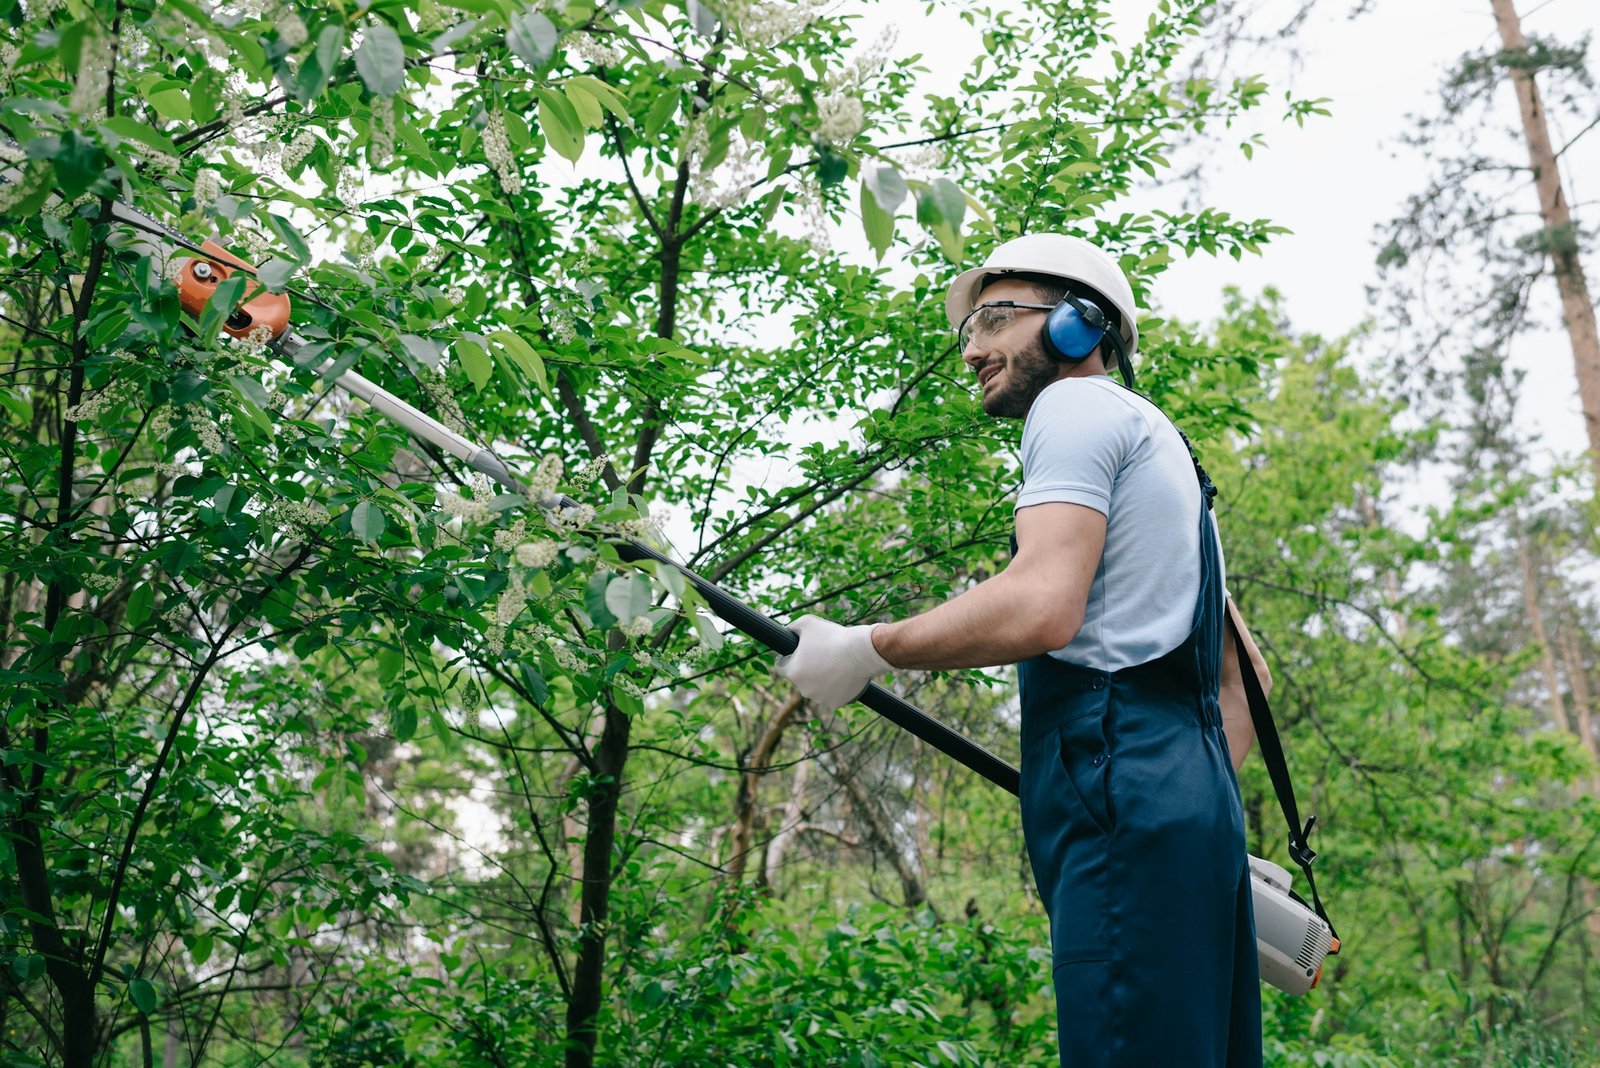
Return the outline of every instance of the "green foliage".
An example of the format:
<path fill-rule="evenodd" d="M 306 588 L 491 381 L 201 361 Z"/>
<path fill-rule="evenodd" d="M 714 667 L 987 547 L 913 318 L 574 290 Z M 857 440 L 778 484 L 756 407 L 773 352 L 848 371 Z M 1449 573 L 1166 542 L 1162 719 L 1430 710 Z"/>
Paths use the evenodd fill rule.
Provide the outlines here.
<path fill-rule="evenodd" d="M 851 12 L 797 5 L 397 5 L 220 9 L 104 3 L 0 5 L 0 120 L 18 181 L 2 188 L 4 508 L 0 510 L 0 827 L 7 1056 L 21 1063 L 132 1063 L 165 1032 L 195 1063 L 531 1064 L 652 1056 L 660 1063 L 1052 1063 L 1044 933 L 1010 804 L 856 709 L 814 718 L 771 689 L 765 654 L 721 633 L 676 572 L 621 563 L 617 538 L 655 539 L 669 505 L 677 555 L 781 615 L 813 607 L 852 621 L 915 611 L 1002 567 L 1019 427 L 984 420 L 950 343 L 939 296 L 954 270 L 1022 230 L 1070 229 L 1115 251 L 1144 299 L 1174 255 L 1257 253 L 1281 228 L 1214 210 L 1135 213 L 1124 206 L 1177 142 L 1264 106 L 1263 82 L 1176 84 L 1170 71 L 1205 20 L 1200 0 L 1163 4 L 1141 38 L 1111 42 L 1103 3 L 960 11 L 985 44 L 971 68 L 919 98 L 920 61 L 857 42 Z M 1593 877 L 1562 788 L 1587 767 L 1570 744 L 1535 730 L 1517 685 L 1528 660 L 1462 644 L 1423 598 L 1397 644 L 1358 587 L 1448 553 L 1444 533 L 1410 538 L 1351 518 L 1411 441 L 1334 347 L 1293 337 L 1274 303 L 1235 299 L 1216 331 L 1152 318 L 1141 324 L 1141 379 L 1197 441 L 1223 488 L 1231 573 L 1280 670 L 1286 724 L 1327 824 L 1331 895 L 1346 903 L 1362 969 L 1327 980 L 1328 1017 L 1273 1001 L 1268 1033 L 1283 1064 L 1465 1057 L 1473 1042 L 1542 1057 L 1524 1024 L 1562 977 L 1588 974 L 1558 938 L 1575 915 L 1546 893 L 1500 928 L 1491 919 L 1531 879 Z M 170 240 L 116 221 L 111 203 L 126 201 L 191 240 L 214 233 L 294 303 L 295 357 L 225 329 L 249 282 L 241 271 L 201 307 L 179 305 Z M 533 498 L 499 492 L 332 387 L 353 370 L 506 457 Z M 906 693 L 1000 752 L 1014 751 L 1014 711 L 996 677 L 904 678 Z M 1499 963 L 1446 997 L 1436 980 L 1492 946 Z M 1434 958 L 1449 915 L 1477 923 L 1450 965 Z M 857 212 L 875 267 L 830 240 Z M 1415 916 L 1424 953 L 1378 938 Z M 1265 788 L 1257 768 L 1244 778 L 1259 831 Z M 581 504 L 560 516 L 542 508 L 561 490 Z M 1422 1007 L 1371 1016 L 1378 998 Z"/>

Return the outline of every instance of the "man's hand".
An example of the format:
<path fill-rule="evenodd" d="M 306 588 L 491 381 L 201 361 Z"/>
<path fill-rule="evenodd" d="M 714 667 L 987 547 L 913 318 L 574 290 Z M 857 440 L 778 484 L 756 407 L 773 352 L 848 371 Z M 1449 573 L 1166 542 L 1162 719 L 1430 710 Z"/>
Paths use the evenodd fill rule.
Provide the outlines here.
<path fill-rule="evenodd" d="M 794 653 L 776 658 L 777 673 L 790 680 L 802 695 L 828 712 L 855 700 L 873 680 L 893 669 L 876 650 L 871 639 L 872 625 L 844 627 L 813 615 L 805 615 L 794 621 L 790 628 L 801 638 Z"/>

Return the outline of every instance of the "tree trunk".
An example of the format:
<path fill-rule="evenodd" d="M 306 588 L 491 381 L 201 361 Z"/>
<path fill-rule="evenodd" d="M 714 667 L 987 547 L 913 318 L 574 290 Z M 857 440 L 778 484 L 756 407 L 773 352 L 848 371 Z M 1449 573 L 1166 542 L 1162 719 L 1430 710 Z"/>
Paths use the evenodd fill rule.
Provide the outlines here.
<path fill-rule="evenodd" d="M 729 842 L 727 860 L 724 865 L 724 880 L 729 885 L 737 886 L 743 879 L 751 849 L 751 839 L 757 811 L 756 792 L 761 778 L 770 766 L 774 753 L 786 729 L 803 703 L 803 698 L 797 693 L 782 703 L 769 720 L 756 744 L 743 762 L 734 820 L 728 835 Z"/>
<path fill-rule="evenodd" d="M 1545 679 L 1552 724 L 1563 730 L 1570 729 L 1560 688 L 1554 650 L 1549 640 L 1540 601 L 1537 569 L 1529 545 L 1529 534 L 1519 529 L 1514 532 L 1516 540 L 1518 561 L 1522 575 L 1524 598 L 1530 632 L 1539 649 L 1541 670 Z"/>
<path fill-rule="evenodd" d="M 1600 334 L 1579 255 L 1578 233 L 1563 191 L 1556 153 L 1550 139 L 1543 103 L 1528 60 L 1528 47 L 1513 0 L 1490 0 L 1506 55 L 1519 60 L 1505 65 L 1516 91 L 1531 168 L 1538 193 L 1546 238 L 1561 299 L 1565 324 L 1571 345 L 1597 492 L 1600 492 Z"/>
<path fill-rule="evenodd" d="M 607 936 L 606 925 L 612 881 L 615 827 L 631 724 L 631 718 L 608 701 L 600 742 L 594 753 L 595 769 L 587 806 L 588 826 L 584 847 L 580 909 L 579 946 L 567 1016 L 566 1068 L 593 1068 Z"/>
<path fill-rule="evenodd" d="M 803 801 L 812 761 L 808 760 L 797 764 L 791 787 L 789 800 L 783 809 L 777 831 L 768 842 L 763 861 L 760 884 L 769 894 L 775 892 L 777 874 L 784 861 L 787 851 L 799 834 L 805 816 Z"/>

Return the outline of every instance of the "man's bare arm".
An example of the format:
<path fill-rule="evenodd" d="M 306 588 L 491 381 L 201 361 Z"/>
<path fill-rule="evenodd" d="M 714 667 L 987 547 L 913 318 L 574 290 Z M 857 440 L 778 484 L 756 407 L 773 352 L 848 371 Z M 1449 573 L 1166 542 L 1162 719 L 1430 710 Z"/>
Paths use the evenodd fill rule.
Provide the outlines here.
<path fill-rule="evenodd" d="M 1090 588 L 1103 551 L 1107 519 L 1101 512 L 1075 504 L 1055 502 L 1024 507 L 1016 512 L 1017 554 L 1004 571 L 924 614 L 873 629 L 872 641 L 879 654 L 897 668 L 952 669 L 1010 664 L 1068 645 L 1082 624 Z"/>
<path fill-rule="evenodd" d="M 1227 601 L 1223 643 L 1219 700 L 1221 707 L 1224 728 L 1235 773 L 1239 769 L 1255 738 L 1255 730 L 1249 711 L 1247 697 L 1238 659 L 1238 642 L 1242 641 L 1246 653 L 1254 667 L 1264 694 L 1270 695 L 1274 683 L 1265 660 L 1244 623 L 1238 609 L 1230 597 Z"/>

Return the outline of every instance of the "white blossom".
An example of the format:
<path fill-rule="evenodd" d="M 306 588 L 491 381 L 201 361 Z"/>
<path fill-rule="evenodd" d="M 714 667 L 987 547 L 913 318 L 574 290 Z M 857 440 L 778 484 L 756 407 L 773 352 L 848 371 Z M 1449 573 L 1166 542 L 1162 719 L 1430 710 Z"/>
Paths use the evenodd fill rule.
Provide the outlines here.
<path fill-rule="evenodd" d="M 733 26 L 739 39 L 749 47 L 762 48 L 776 44 L 802 31 L 816 19 L 816 10 L 823 6 L 824 0 L 727 0 L 720 9 L 724 19 Z"/>
<path fill-rule="evenodd" d="M 584 462 L 575 473 L 572 478 L 572 485 L 579 487 L 586 486 L 590 484 L 604 472 L 609 463 L 608 459 L 604 457 L 594 457 Z"/>
<path fill-rule="evenodd" d="M 559 542 L 547 541 L 527 542 L 519 545 L 516 550 L 516 559 L 521 566 L 532 568 L 545 568 L 556 560 L 560 547 Z"/>
<path fill-rule="evenodd" d="M 292 10 L 288 10 L 279 19 L 276 28 L 279 35 L 290 49 L 296 49 L 307 42 L 309 36 L 307 28 L 298 14 Z"/>
<path fill-rule="evenodd" d="M 570 672 L 580 672 L 585 670 L 585 666 L 580 658 L 567 646 L 563 644 L 557 644 L 552 647 L 552 656 L 561 668 Z"/>
<path fill-rule="evenodd" d="M 496 110 L 489 114 L 482 134 L 485 157 L 494 171 L 501 187 L 509 195 L 521 194 L 523 187 L 522 177 L 516 165 L 510 144 L 503 112 Z"/>
<path fill-rule="evenodd" d="M 624 61 L 625 55 L 622 49 L 610 43 L 599 40 L 595 35 L 586 33 L 572 33 L 563 37 L 562 41 L 569 53 L 578 57 L 590 65 L 603 66 L 616 66 Z"/>
<path fill-rule="evenodd" d="M 520 615 L 526 605 L 527 593 L 520 578 L 513 573 L 507 586 L 496 602 L 494 621 L 503 626 L 511 623 Z"/>
<path fill-rule="evenodd" d="M 302 128 L 282 151 L 280 159 L 280 166 L 286 171 L 297 167 L 309 154 L 315 148 L 316 142 L 315 136 L 309 128 Z"/>
<path fill-rule="evenodd" d="M 72 109 L 82 115 L 99 115 L 104 108 L 111 61 L 110 42 L 106 36 L 94 33 L 82 42 L 78 75 L 69 104 Z"/>
<path fill-rule="evenodd" d="M 203 168 L 197 172 L 194 180 L 193 195 L 197 208 L 204 210 L 212 206 L 221 194 L 221 184 L 220 177 L 214 170 Z"/>
<path fill-rule="evenodd" d="M 262 524 L 270 529 L 275 529 L 287 536 L 301 537 L 329 522 L 329 513 L 321 504 L 313 500 L 295 501 L 284 498 L 279 498 L 270 503 L 260 516 Z"/>
<path fill-rule="evenodd" d="M 526 524 L 524 519 L 518 519 L 509 527 L 495 531 L 492 539 L 495 550 L 500 551 L 511 551 L 517 547 L 524 537 Z"/>
<path fill-rule="evenodd" d="M 395 102 L 392 96 L 378 98 L 371 106 L 370 147 L 371 162 L 373 166 L 382 166 L 390 160 L 393 154 L 395 134 Z"/>
<path fill-rule="evenodd" d="M 615 688 L 623 693 L 636 699 L 643 699 L 645 695 L 643 689 L 632 679 L 625 675 L 619 674 L 613 678 L 612 683 Z"/>
<path fill-rule="evenodd" d="M 859 134 L 865 125 L 864 108 L 859 98 L 844 92 L 838 92 L 822 98 L 818 103 L 818 124 L 817 137 L 828 144 L 839 145 L 847 143 Z"/>

